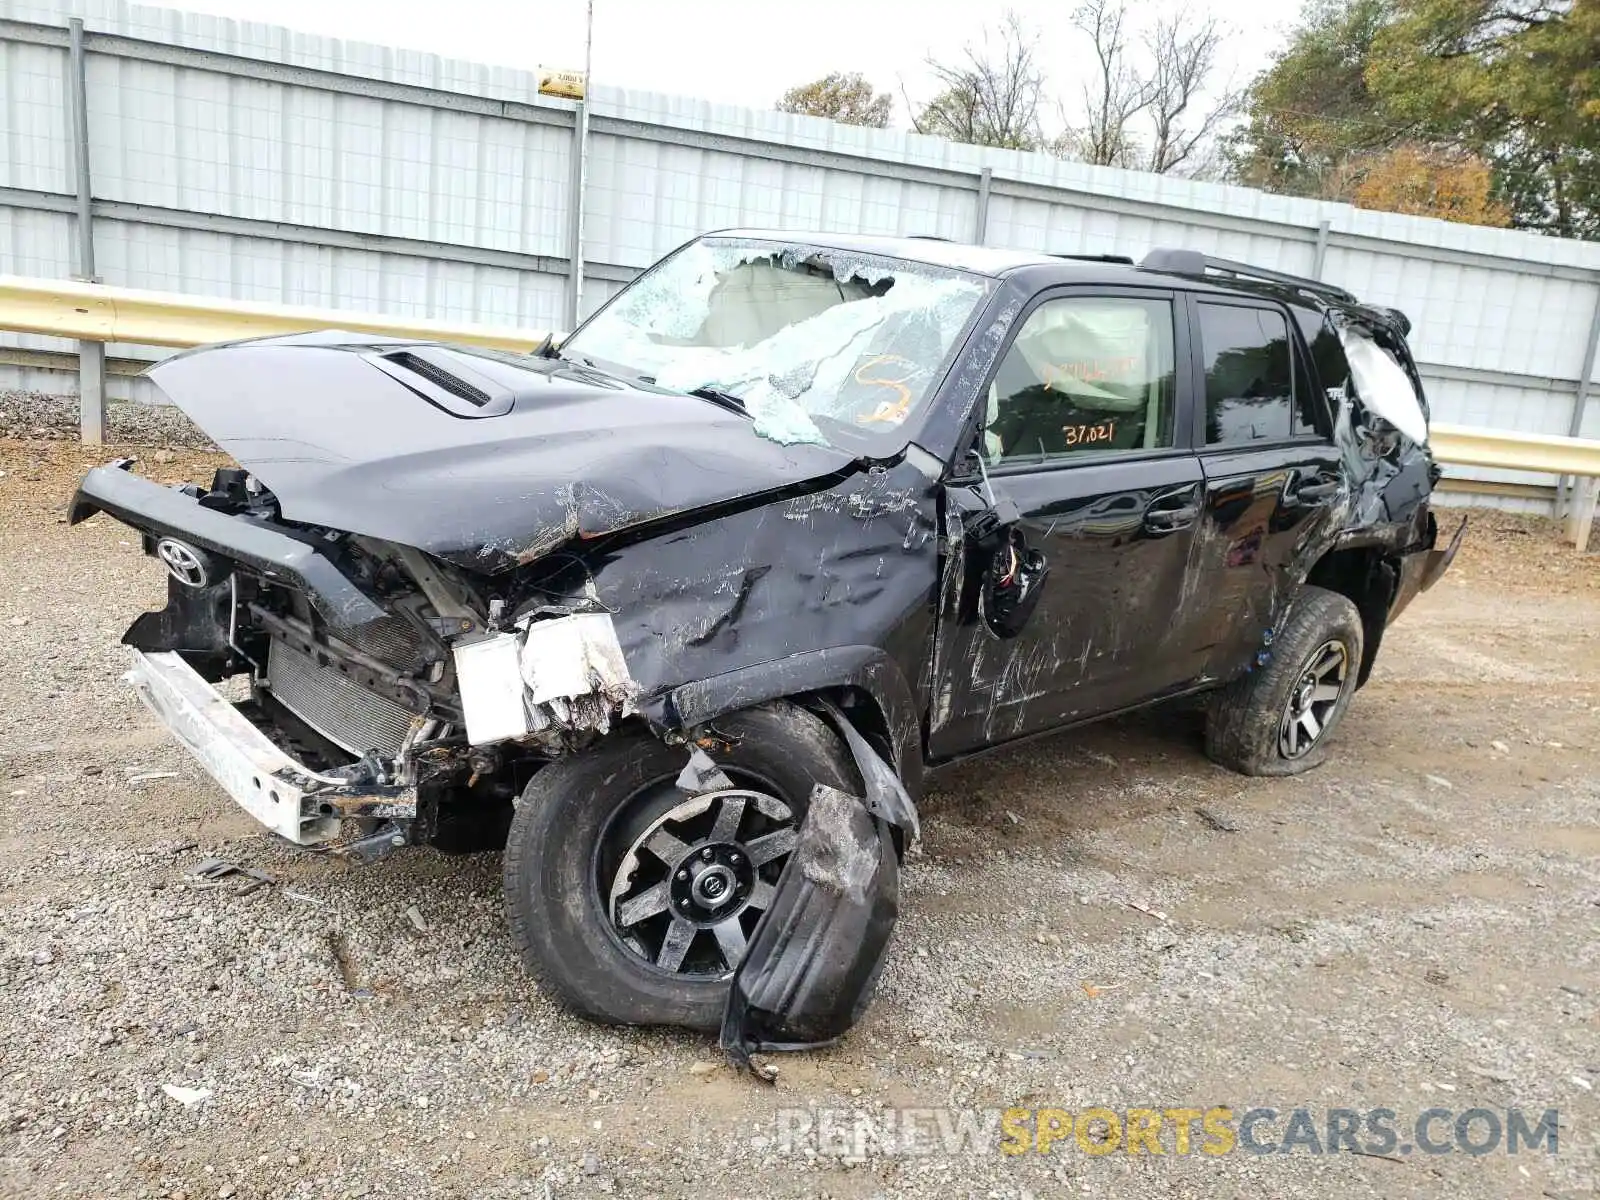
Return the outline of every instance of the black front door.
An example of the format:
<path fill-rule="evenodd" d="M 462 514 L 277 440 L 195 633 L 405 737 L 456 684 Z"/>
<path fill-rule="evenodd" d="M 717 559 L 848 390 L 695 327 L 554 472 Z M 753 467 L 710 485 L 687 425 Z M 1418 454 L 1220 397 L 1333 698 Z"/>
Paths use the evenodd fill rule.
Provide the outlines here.
<path fill-rule="evenodd" d="M 984 468 L 960 476 L 945 489 L 946 555 L 932 686 L 929 753 L 938 759 L 1109 712 L 1182 685 L 1200 666 L 1187 651 L 1195 644 L 1179 614 L 1203 501 L 1204 477 L 1192 447 L 1186 313 L 1173 293 L 1139 289 L 1110 291 L 1072 289 L 1045 294 L 1025 316 L 995 373 L 979 440 Z M 993 619 L 1008 582 L 1031 577 L 1039 579 L 1033 606 L 1018 629 Z"/>

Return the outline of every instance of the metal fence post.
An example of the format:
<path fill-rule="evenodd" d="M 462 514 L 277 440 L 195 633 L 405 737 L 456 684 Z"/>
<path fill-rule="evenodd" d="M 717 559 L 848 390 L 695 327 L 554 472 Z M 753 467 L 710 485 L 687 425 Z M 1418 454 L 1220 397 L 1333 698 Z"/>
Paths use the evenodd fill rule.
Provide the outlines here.
<path fill-rule="evenodd" d="M 90 170 L 84 35 L 83 19 L 71 18 L 69 25 L 69 83 L 73 121 L 79 278 L 87 282 L 97 282 L 94 248 Z M 99 342 L 82 341 L 78 342 L 80 401 L 80 433 L 83 442 L 93 444 L 103 443 L 107 435 L 105 383 L 105 345 Z"/>
<path fill-rule="evenodd" d="M 570 187 L 570 205 L 568 235 L 569 258 L 568 332 L 575 329 L 580 322 L 584 274 L 584 255 L 583 251 L 588 119 L 588 98 L 578 103 L 574 118 L 573 160 Z"/>
<path fill-rule="evenodd" d="M 1568 436 L 1581 437 L 1597 354 L 1600 350 L 1600 276 L 1596 276 L 1596 300 L 1587 336 L 1587 342 L 1578 379 L 1577 391 L 1569 425 Z"/>
<path fill-rule="evenodd" d="M 1326 219 L 1320 222 L 1317 231 L 1311 277 L 1318 280 L 1322 279 L 1330 230 L 1330 221 Z"/>
<path fill-rule="evenodd" d="M 986 166 L 981 169 L 979 175 L 973 243 L 980 246 L 985 244 L 988 220 L 988 213 L 992 183 L 992 168 Z"/>
<path fill-rule="evenodd" d="M 593 0 L 588 0 L 586 7 L 585 55 L 582 98 L 578 103 L 574 118 L 573 159 L 570 194 L 571 210 L 569 214 L 569 313 L 568 332 L 575 330 L 580 322 L 584 280 L 584 219 L 586 203 L 587 164 L 590 93 L 592 89 L 592 56 Z"/>

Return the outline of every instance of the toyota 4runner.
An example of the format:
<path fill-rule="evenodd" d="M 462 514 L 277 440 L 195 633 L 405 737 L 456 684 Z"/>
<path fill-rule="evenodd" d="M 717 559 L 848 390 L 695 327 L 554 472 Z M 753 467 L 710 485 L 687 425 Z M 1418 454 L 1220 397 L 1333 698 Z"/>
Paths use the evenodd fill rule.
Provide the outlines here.
<path fill-rule="evenodd" d="M 1395 617 L 1449 565 L 1429 501 L 1437 477 L 1406 317 L 1327 285 L 1179 250 L 1132 260 L 1025 253 L 919 240 L 728 231 L 693 240 L 641 275 L 568 337 L 527 354 L 326 331 L 183 352 L 153 368 L 153 380 L 237 462 L 204 485 L 157 486 L 120 461 L 88 472 L 71 507 L 74 523 L 102 511 L 133 527 L 170 575 L 168 604 L 130 627 L 131 684 L 231 797 L 284 839 L 366 861 L 413 843 L 454 850 L 502 846 L 511 937 L 542 986 L 593 1019 L 718 1029 L 729 1053 L 821 1043 L 846 1031 L 869 997 L 897 911 L 899 871 L 927 779 L 963 758 L 1163 699 L 1205 693 L 1207 754 L 1244 774 L 1294 774 L 1320 761 Z"/>

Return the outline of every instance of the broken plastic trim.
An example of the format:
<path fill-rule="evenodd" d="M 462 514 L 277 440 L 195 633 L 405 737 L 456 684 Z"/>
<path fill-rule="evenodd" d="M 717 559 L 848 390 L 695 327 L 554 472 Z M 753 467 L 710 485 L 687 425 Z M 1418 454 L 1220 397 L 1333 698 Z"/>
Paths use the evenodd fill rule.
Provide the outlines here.
<path fill-rule="evenodd" d="M 384 609 L 339 571 L 332 561 L 315 547 L 269 527 L 202 507 L 194 496 L 130 473 L 131 459 L 123 459 L 114 464 L 89 470 L 80 484 L 69 511 L 69 524 L 75 525 L 101 511 L 141 531 L 175 536 L 226 558 L 245 563 L 270 580 L 300 587 L 329 622 L 340 629 L 356 629 L 387 616 Z"/>
<path fill-rule="evenodd" d="M 518 622 L 521 630 L 456 641 L 453 651 L 468 740 L 475 746 L 556 729 L 589 730 L 606 734 L 614 716 L 627 716 L 636 710 L 637 686 L 628 671 L 609 613 L 577 613 L 565 616 Z"/>
<path fill-rule="evenodd" d="M 898 911 L 899 858 L 888 823 L 872 815 L 861 800 L 819 783 L 814 787 L 796 845 L 778 883 L 775 899 L 760 921 L 732 981 L 719 1041 L 734 1066 L 752 1071 L 751 1054 L 762 1051 L 792 1051 L 829 1045 L 848 1031 L 862 1014 L 879 975 Z"/>
<path fill-rule="evenodd" d="M 896 774 L 834 705 L 818 702 L 848 743 L 863 781 L 864 800 L 819 783 L 815 785 L 795 847 L 778 882 L 774 900 L 754 930 L 745 955 L 734 973 L 718 1043 L 735 1066 L 769 1082 L 771 1076 L 753 1069 L 750 1055 L 762 1051 L 794 1051 L 827 1045 L 844 1035 L 863 1014 L 878 978 L 898 913 L 900 860 L 906 846 L 920 839 L 920 822 L 913 802 Z M 695 749 L 680 781 L 703 784 L 721 775 L 704 752 Z"/>

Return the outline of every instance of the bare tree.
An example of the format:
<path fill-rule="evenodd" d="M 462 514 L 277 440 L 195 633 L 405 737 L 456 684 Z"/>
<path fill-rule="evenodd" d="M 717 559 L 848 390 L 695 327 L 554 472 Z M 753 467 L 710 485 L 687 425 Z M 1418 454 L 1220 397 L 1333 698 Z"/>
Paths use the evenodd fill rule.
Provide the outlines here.
<path fill-rule="evenodd" d="M 999 29 L 986 31 L 981 46 L 968 45 L 960 62 L 943 63 L 930 59 L 928 64 L 941 86 L 941 92 L 919 109 L 907 101 L 915 131 L 970 144 L 1028 150 L 1042 145 L 1039 111 L 1043 97 L 1043 74 L 1035 59 L 1036 36 L 1025 28 L 1015 13 L 1008 11 Z"/>
<path fill-rule="evenodd" d="M 1151 147 L 1143 165 L 1153 173 L 1169 173 L 1182 166 L 1191 170 L 1200 165 L 1197 160 L 1225 122 L 1240 112 L 1244 94 L 1229 83 L 1208 99 L 1206 90 L 1217 70 L 1219 53 L 1228 29 L 1213 17 L 1189 27 L 1181 14 L 1162 18 L 1147 35 L 1146 43 L 1152 65 L 1148 83 L 1148 103 L 1153 132 Z"/>
<path fill-rule="evenodd" d="M 1180 10 L 1161 18 L 1139 38 L 1132 29 L 1130 0 L 1086 0 L 1073 12 L 1073 24 L 1087 37 L 1093 52 L 1092 69 L 1082 88 L 1081 118 L 1075 122 L 1062 113 L 1066 131 L 1054 145 L 1057 152 L 1092 164 L 1136 168 L 1162 174 L 1181 169 L 1190 174 L 1204 165 L 1209 148 L 1221 126 L 1238 111 L 1242 94 L 1228 85 L 1217 95 L 1210 94 L 1228 27 L 1213 17 L 1196 18 L 1191 10 Z"/>
<path fill-rule="evenodd" d="M 1073 24 L 1090 38 L 1097 70 L 1083 85 L 1083 121 L 1075 126 L 1069 123 L 1062 147 L 1081 160 L 1092 164 L 1128 167 L 1135 165 L 1137 146 L 1131 127 L 1135 118 L 1152 104 L 1153 86 L 1131 61 L 1126 0 L 1086 0 L 1073 12 Z"/>
<path fill-rule="evenodd" d="M 1228 29 L 1222 22 L 1187 9 L 1160 18 L 1141 34 L 1136 27 L 1134 0 L 1081 0 L 1071 19 L 1092 48 L 1081 85 L 1081 105 L 1074 115 L 1058 104 L 1064 133 L 1046 139 L 1039 112 L 1045 101 L 1045 79 L 1037 51 L 1038 37 L 1010 10 L 1000 26 L 987 31 L 980 46 L 967 46 L 960 62 L 927 62 L 942 88 L 933 100 L 919 107 L 906 100 L 915 130 L 965 143 L 1025 150 L 1044 149 L 1059 156 L 1094 164 L 1193 175 L 1211 167 L 1220 128 L 1238 112 L 1242 94 L 1229 85 L 1217 91 L 1214 85 Z"/>

